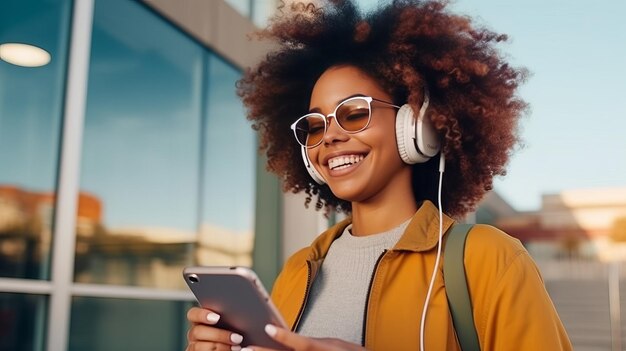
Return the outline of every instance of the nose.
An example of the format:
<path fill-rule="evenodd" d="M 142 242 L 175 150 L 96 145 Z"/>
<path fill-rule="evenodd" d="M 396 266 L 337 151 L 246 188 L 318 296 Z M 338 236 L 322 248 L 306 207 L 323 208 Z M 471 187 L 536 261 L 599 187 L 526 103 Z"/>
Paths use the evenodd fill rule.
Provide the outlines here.
<path fill-rule="evenodd" d="M 336 119 L 332 117 L 327 117 L 327 129 L 323 139 L 324 144 L 328 145 L 339 141 L 346 141 L 349 137 L 347 133 L 338 125 Z"/>

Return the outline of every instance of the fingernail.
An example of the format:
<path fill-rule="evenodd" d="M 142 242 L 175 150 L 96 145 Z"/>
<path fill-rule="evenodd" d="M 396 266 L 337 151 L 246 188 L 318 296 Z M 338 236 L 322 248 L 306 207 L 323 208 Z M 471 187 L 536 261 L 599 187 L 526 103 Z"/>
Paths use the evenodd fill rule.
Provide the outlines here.
<path fill-rule="evenodd" d="M 211 312 L 206 317 L 210 324 L 215 324 L 219 321 L 220 317 L 221 316 L 215 313 Z"/>
<path fill-rule="evenodd" d="M 243 348 L 239 351 L 255 351 L 251 348 L 245 347 L 246 348 Z"/>
<path fill-rule="evenodd" d="M 267 324 L 265 327 L 265 331 L 269 336 L 273 337 L 276 335 L 277 331 L 276 327 L 270 324 Z"/>
<path fill-rule="evenodd" d="M 240 344 L 243 340 L 243 336 L 239 334 L 234 333 L 230 335 L 230 341 L 236 344 Z"/>
<path fill-rule="evenodd" d="M 240 351 L 242 350 L 241 346 L 235 345 L 233 346 L 231 346 L 231 351 Z"/>

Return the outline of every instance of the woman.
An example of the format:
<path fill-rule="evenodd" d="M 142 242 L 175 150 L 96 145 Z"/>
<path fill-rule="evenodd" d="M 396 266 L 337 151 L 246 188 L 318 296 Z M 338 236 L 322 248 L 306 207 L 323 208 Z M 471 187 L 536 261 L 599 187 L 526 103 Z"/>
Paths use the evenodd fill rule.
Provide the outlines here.
<path fill-rule="evenodd" d="M 279 47 L 241 80 L 238 88 L 268 156 L 268 168 L 282 177 L 287 191 L 308 193 L 307 204 L 316 196 L 316 208 L 347 213 L 349 218 L 331 228 L 289 259 L 275 284 L 271 297 L 293 331 L 267 326 L 267 333 L 294 350 L 460 350 L 448 306 L 440 252 L 455 218 L 463 218 L 492 187 L 493 176 L 505 174 L 505 165 L 517 139 L 517 123 L 527 106 L 516 94 L 518 85 L 525 79 L 525 71 L 509 67 L 494 47 L 506 37 L 472 25 L 470 19 L 449 13 L 441 1 L 396 1 L 362 18 L 351 1 L 332 1 L 321 6 L 297 5 L 277 17 L 263 34 L 279 43 Z M 467 240 L 464 260 L 476 329 L 481 350 L 571 350 L 571 346 L 533 261 L 520 243 L 492 226 L 474 225 Z M 216 313 L 193 307 L 188 313 L 191 326 L 188 350 L 238 350 L 242 336 L 210 326 L 220 318 Z"/>

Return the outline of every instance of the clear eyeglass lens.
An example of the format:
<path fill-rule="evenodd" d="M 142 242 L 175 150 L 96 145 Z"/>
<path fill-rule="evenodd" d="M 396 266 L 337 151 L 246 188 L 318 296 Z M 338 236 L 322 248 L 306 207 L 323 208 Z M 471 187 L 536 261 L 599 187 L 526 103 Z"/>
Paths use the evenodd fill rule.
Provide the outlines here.
<path fill-rule="evenodd" d="M 355 98 L 342 103 L 337 107 L 335 119 L 342 129 L 348 132 L 358 132 L 364 129 L 368 124 L 371 116 L 370 105 L 366 99 Z M 326 117 L 320 114 L 311 114 L 305 116 L 298 121 L 295 127 L 297 140 L 302 145 L 312 147 L 320 143 L 326 132 Z"/>
<path fill-rule="evenodd" d="M 312 114 L 304 117 L 300 119 L 296 125 L 296 136 L 300 144 L 307 146 L 313 146 L 319 143 L 323 137 L 325 133 L 325 118 L 321 115 L 316 114 Z"/>
<path fill-rule="evenodd" d="M 367 100 L 363 99 L 353 99 L 342 104 L 337 108 L 336 117 L 337 123 L 345 130 L 349 132 L 357 132 L 363 130 L 368 124 L 370 116 L 370 106 Z"/>

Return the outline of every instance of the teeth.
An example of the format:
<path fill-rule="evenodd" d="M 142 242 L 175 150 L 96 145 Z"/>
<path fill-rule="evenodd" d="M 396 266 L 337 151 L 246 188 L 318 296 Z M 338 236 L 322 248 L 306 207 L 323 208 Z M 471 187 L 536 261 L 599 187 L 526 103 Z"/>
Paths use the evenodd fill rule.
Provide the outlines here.
<path fill-rule="evenodd" d="M 328 163 L 331 170 L 337 170 L 347 168 L 354 164 L 358 163 L 364 159 L 364 155 L 344 155 L 332 158 L 331 158 Z"/>

